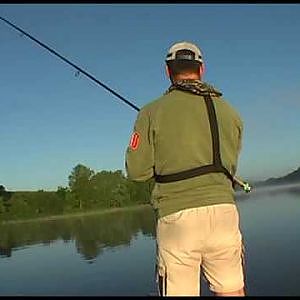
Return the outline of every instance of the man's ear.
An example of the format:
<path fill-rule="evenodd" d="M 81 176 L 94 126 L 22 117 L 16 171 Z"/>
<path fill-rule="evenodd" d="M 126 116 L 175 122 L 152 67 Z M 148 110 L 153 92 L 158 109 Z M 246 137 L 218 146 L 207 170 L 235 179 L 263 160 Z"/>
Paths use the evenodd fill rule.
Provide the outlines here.
<path fill-rule="evenodd" d="M 202 63 L 199 68 L 200 68 L 200 77 L 202 78 L 205 72 L 205 67 L 204 63 Z"/>
<path fill-rule="evenodd" d="M 168 65 L 166 65 L 165 68 L 166 74 L 169 79 L 170 77 L 170 71 Z"/>

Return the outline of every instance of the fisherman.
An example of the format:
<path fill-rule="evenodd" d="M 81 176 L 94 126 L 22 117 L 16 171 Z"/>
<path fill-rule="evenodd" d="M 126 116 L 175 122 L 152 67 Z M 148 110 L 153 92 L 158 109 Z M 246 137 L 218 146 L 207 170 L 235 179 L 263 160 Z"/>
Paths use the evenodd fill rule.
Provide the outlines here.
<path fill-rule="evenodd" d="M 200 273 L 207 279 L 211 291 L 217 296 L 244 296 L 244 253 L 239 221 L 239 215 L 234 196 L 234 181 L 241 144 L 243 123 L 237 111 L 222 97 L 222 93 L 212 86 L 202 81 L 204 70 L 204 63 L 200 49 L 194 44 L 187 42 L 179 42 L 171 46 L 166 57 L 166 72 L 171 82 L 169 89 L 159 98 L 143 107 L 138 114 L 126 154 L 126 170 L 129 179 L 136 181 L 146 181 L 154 177 L 155 183 L 152 193 L 151 201 L 157 217 L 156 229 L 157 233 L 156 239 L 157 245 L 156 277 L 160 296 L 200 296 Z"/>

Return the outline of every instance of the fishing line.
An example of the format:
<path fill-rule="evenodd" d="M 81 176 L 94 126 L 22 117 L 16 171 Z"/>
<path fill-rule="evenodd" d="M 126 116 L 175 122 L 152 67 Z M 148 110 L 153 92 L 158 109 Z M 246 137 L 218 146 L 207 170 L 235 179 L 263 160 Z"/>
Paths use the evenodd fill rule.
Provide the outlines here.
<path fill-rule="evenodd" d="M 42 47 L 68 64 L 77 70 L 75 76 L 78 77 L 78 75 L 82 73 L 83 74 L 96 83 L 108 91 L 128 105 L 137 111 L 140 111 L 140 108 L 122 96 L 89 73 L 74 63 L 69 60 L 47 45 L 31 35 L 16 25 L 4 18 L 0 16 L 0 20 L 1 20 L 16 30 L 21 33 L 21 37 L 26 36 L 33 41 Z M 251 188 L 249 184 L 238 179 L 238 178 L 234 177 L 235 182 L 243 188 L 243 189 L 246 193 L 250 192 Z"/>

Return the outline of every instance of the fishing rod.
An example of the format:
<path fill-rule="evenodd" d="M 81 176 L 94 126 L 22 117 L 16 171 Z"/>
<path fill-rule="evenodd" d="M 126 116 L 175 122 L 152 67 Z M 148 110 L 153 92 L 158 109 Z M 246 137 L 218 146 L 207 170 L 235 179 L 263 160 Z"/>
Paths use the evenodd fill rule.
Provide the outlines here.
<path fill-rule="evenodd" d="M 35 42 L 39 45 L 47 50 L 51 53 L 58 57 L 68 64 L 72 66 L 74 68 L 79 72 L 85 75 L 90 79 L 110 92 L 124 102 L 136 110 L 139 111 L 140 109 L 135 105 L 113 90 L 103 83 L 98 80 L 92 75 L 63 56 L 56 51 L 51 48 L 44 43 L 39 40 L 28 33 L 16 25 L 12 23 L 6 19 L 0 16 L 0 20 L 4 21 L 4 22 L 12 27 L 16 30 L 20 32 L 27 37 Z"/>
<path fill-rule="evenodd" d="M 1 16 L 0 15 L 0 19 L 11 27 L 20 32 L 21 34 L 26 36 L 40 46 L 59 58 L 77 70 L 78 72 L 83 74 L 96 83 L 108 91 L 128 105 L 137 111 L 140 111 L 140 108 L 138 107 L 130 101 L 125 98 L 99 80 L 79 66 L 69 60 L 47 45 L 31 35 L 16 25 Z M 242 187 L 245 192 L 247 193 L 251 191 L 251 188 L 249 184 L 235 177 L 234 178 L 235 182 Z"/>

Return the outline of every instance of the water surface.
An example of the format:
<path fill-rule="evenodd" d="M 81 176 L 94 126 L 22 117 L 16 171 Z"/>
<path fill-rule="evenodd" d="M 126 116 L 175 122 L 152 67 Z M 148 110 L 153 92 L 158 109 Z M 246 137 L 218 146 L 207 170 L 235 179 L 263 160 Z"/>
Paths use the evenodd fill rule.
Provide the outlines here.
<path fill-rule="evenodd" d="M 110 296 L 115 295 L 133 296 L 154 294 L 156 290 L 154 279 L 155 261 L 155 223 L 152 208 L 143 208 L 96 215 L 55 220 L 0 225 L 0 295 L 89 295 Z M 237 203 L 240 214 L 240 222 L 246 245 L 247 295 L 252 296 L 260 295 L 265 296 L 295 296 L 300 294 L 300 189 L 276 188 L 272 190 L 265 189 L 257 190 L 246 196 L 239 196 Z M 206 283 L 202 281 L 202 295 L 210 295 Z"/>

